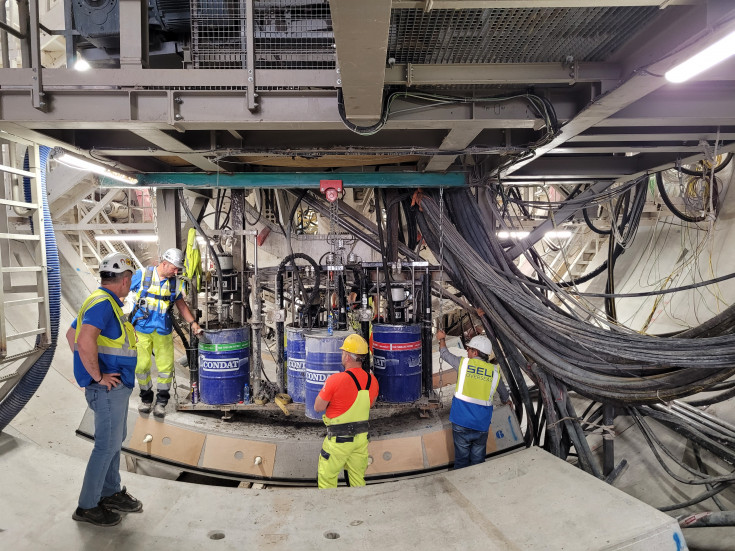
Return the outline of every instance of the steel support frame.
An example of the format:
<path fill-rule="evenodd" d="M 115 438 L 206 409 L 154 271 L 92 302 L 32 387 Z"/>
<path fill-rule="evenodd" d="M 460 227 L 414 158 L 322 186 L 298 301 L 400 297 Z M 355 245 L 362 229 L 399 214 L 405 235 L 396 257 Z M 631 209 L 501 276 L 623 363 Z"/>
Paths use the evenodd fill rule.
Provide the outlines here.
<path fill-rule="evenodd" d="M 156 219 L 159 253 L 159 257 L 166 250 L 170 248 L 181 248 L 181 208 L 177 189 L 159 189 L 156 194 Z"/>

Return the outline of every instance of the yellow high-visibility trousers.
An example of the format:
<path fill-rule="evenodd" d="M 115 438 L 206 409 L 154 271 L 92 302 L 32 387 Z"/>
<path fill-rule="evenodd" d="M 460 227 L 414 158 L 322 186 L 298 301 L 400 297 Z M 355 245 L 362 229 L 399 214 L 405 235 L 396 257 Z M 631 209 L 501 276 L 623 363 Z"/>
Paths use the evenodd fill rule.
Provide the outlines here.
<path fill-rule="evenodd" d="M 174 357 L 173 334 L 159 335 L 157 331 L 149 334 L 137 333 L 138 342 L 137 347 L 138 353 L 135 373 L 140 389 L 144 391 L 152 389 L 151 370 L 152 359 L 151 354 L 155 351 L 156 365 L 158 373 L 156 390 L 161 391 L 169 391 L 173 379 Z"/>
<path fill-rule="evenodd" d="M 349 487 L 366 486 L 364 477 L 368 464 L 368 436 L 366 432 L 355 436 L 353 442 L 336 442 L 338 437 L 325 437 L 319 458 L 318 469 L 318 485 L 320 489 L 337 487 L 338 477 L 342 470 L 346 470 Z"/>

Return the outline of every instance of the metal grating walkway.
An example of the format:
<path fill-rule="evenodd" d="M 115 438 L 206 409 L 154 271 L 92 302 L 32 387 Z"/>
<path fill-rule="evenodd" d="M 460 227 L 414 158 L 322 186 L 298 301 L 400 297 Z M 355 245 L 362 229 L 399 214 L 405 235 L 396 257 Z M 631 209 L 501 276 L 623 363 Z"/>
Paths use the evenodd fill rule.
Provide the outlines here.
<path fill-rule="evenodd" d="M 393 10 L 388 47 L 388 58 L 395 58 L 396 63 L 431 64 L 452 63 L 507 63 L 562 62 L 572 55 L 575 61 L 603 61 L 644 25 L 649 23 L 661 11 L 654 7 L 595 8 L 534 8 L 510 9 L 434 10 L 428 13 L 414 9 Z"/>

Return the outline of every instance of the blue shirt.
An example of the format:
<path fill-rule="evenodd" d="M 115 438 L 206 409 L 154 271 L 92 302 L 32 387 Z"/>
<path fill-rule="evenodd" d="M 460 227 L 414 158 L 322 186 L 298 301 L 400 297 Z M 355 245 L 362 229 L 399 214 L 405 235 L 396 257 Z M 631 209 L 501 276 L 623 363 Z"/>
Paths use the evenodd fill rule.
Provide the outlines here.
<path fill-rule="evenodd" d="M 118 339 L 122 334 L 122 328 L 111 304 L 106 300 L 102 300 L 87 309 L 82 318 L 82 324 L 90 325 L 100 330 L 102 336 L 112 339 Z M 118 361 L 117 365 L 109 365 L 105 355 L 98 355 L 99 368 L 101 373 L 120 373 L 120 380 L 127 388 L 134 388 L 135 380 L 135 371 L 136 361 L 134 357 L 131 361 Z M 79 386 L 84 387 L 95 382 L 85 368 L 78 353 L 74 353 L 74 375 Z M 122 307 L 124 303 L 107 289 L 100 287 L 100 289 L 106 292 Z M 74 319 L 70 327 L 76 330 L 78 319 Z"/>
<path fill-rule="evenodd" d="M 138 308 L 132 321 L 137 332 L 147 334 L 157 331 L 159 335 L 169 335 L 172 331 L 171 307 L 175 302 L 183 297 L 183 282 L 175 277 L 163 281 L 161 288 L 173 296 L 171 303 L 166 300 L 147 298 L 148 308 Z M 146 269 L 139 269 L 134 273 L 131 283 L 131 291 L 137 293 L 141 288 Z M 160 281 L 157 269 L 153 270 L 149 292 L 154 291 L 158 286 Z M 158 308 L 152 305 L 158 303 Z"/>

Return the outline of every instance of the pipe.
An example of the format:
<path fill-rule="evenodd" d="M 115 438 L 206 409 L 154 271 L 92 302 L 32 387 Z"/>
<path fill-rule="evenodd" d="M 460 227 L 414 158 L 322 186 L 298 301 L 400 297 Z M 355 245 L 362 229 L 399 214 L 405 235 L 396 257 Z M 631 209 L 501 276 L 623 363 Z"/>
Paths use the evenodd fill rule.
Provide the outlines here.
<path fill-rule="evenodd" d="M 17 201 L 24 201 L 21 197 L 21 181 L 17 174 L 10 174 L 12 191 L 11 194 L 12 200 Z M 9 142 L 9 162 L 10 166 L 17 166 L 16 150 L 13 144 Z M 12 208 L 18 216 L 27 216 L 32 212 L 30 208 L 15 206 Z"/>
<path fill-rule="evenodd" d="M 614 444 L 613 435 L 607 430 L 603 430 L 603 475 L 606 477 L 610 476 L 615 468 L 614 455 Z M 609 427 L 613 425 L 615 414 L 614 406 L 610 404 L 605 404 L 603 407 L 603 425 Z"/>
<path fill-rule="evenodd" d="M 252 328 L 253 328 L 253 339 L 252 354 L 255 359 L 255 368 L 254 373 L 251 373 L 251 384 L 253 387 L 253 399 L 260 394 L 261 386 L 262 367 L 261 348 L 262 318 L 262 288 L 256 276 L 255 285 L 255 299 Z"/>
<path fill-rule="evenodd" d="M 346 302 L 345 289 L 344 276 L 341 274 L 339 274 L 337 280 L 337 289 L 339 305 L 338 324 L 338 330 L 347 330 L 347 325 Z"/>
<path fill-rule="evenodd" d="M 38 198 L 42 206 L 44 221 L 44 236 L 46 251 L 47 276 L 48 280 L 51 342 L 47 348 L 0 404 L 0 431 L 4 429 L 9 423 L 33 396 L 44 379 L 53 359 L 57 343 L 61 304 L 61 283 L 58 251 L 49 209 L 46 187 L 46 167 L 50 148 L 43 146 L 39 146 L 39 156 L 41 197 Z M 23 178 L 26 190 L 26 200 L 31 203 L 30 190 L 30 178 Z M 24 170 L 29 170 L 29 158 L 27 152 L 24 161 Z M 40 341 L 40 335 L 36 340 L 37 346 Z"/>
<path fill-rule="evenodd" d="M 10 68 L 9 47 L 8 33 L 2 32 L 4 33 L 0 33 L 0 50 L 2 56 L 0 60 L 3 68 Z M 7 16 L 6 5 L 5 1 L 0 1 L 0 23 L 7 23 Z"/>
<path fill-rule="evenodd" d="M 735 511 L 723 511 L 719 512 L 703 512 L 685 515 L 676 518 L 681 528 L 709 527 L 712 526 L 735 526 Z"/>
<path fill-rule="evenodd" d="M 284 343 L 285 321 L 276 321 L 277 356 L 276 377 L 280 393 L 285 392 L 284 357 L 285 348 Z M 276 301 L 279 314 L 284 310 L 284 282 L 283 271 L 279 269 L 276 278 Z"/>
<path fill-rule="evenodd" d="M 223 282 L 223 276 L 222 271 L 217 254 L 208 236 L 202 229 L 200 225 L 189 208 L 184 197 L 183 189 L 179 189 L 178 192 L 180 203 L 189 219 L 194 227 L 205 239 L 216 269 L 217 275 L 219 279 L 219 284 L 217 287 L 218 303 L 217 301 L 218 319 L 221 328 L 223 325 L 223 318 L 224 312 L 222 286 Z"/>
<path fill-rule="evenodd" d="M 677 406 L 681 408 L 695 413 L 699 416 L 710 421 L 715 424 L 726 429 L 735 435 L 735 425 L 732 424 L 714 416 L 704 411 L 698 409 L 685 402 L 677 400 L 674 400 L 673 403 Z"/>
<path fill-rule="evenodd" d="M 369 278 L 367 273 L 363 273 L 361 280 L 360 290 L 361 294 L 360 301 L 361 299 L 361 308 L 363 312 L 367 310 L 368 306 L 368 280 Z M 370 321 L 361 321 L 361 332 L 364 339 L 369 342 L 370 336 Z"/>
<path fill-rule="evenodd" d="M 432 394 L 433 388 L 432 347 L 432 315 L 431 292 L 431 276 L 427 269 L 422 281 L 424 301 L 423 308 L 423 321 L 421 333 L 422 339 L 422 375 L 424 391 L 424 396 L 428 397 Z"/>

